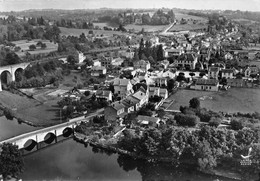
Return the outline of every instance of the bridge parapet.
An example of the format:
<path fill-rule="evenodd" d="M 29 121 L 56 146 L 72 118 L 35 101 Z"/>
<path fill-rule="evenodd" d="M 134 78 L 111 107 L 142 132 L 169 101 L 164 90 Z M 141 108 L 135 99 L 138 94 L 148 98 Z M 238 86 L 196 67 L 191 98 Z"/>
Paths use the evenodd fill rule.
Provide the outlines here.
<path fill-rule="evenodd" d="M 76 120 L 71 122 L 67 122 L 56 125 L 38 130 L 23 134 L 6 140 L 0 142 L 0 144 L 2 144 L 6 142 L 14 144 L 18 146 L 20 148 L 18 149 L 24 148 L 26 142 L 30 140 L 32 140 L 36 142 L 37 143 L 44 141 L 46 135 L 50 133 L 51 133 L 58 137 L 59 136 L 63 135 L 63 131 L 67 128 L 71 128 L 74 129 L 77 123 L 83 121 L 87 121 L 84 119 L 80 119 L 82 120 Z"/>

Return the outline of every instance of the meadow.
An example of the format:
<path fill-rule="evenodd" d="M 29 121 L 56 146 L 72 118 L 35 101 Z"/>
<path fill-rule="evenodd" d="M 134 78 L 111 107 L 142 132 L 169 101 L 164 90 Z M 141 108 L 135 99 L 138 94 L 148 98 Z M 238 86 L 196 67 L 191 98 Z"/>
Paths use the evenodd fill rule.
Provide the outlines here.
<path fill-rule="evenodd" d="M 51 42 L 48 40 L 35 39 L 31 40 L 23 40 L 15 41 L 11 42 L 13 43 L 17 46 L 21 48 L 21 50 L 15 53 L 19 56 L 24 56 L 27 51 L 31 54 L 34 55 L 34 54 L 49 53 L 55 51 L 57 51 L 58 47 L 58 44 L 56 43 Z M 37 47 L 37 49 L 33 51 L 29 51 L 29 46 L 33 44 L 36 45 L 38 41 L 42 41 L 41 42 L 46 44 L 46 48 L 45 49 L 41 49 L 41 47 Z"/>
<path fill-rule="evenodd" d="M 90 30 L 86 29 L 80 29 L 72 28 L 68 28 L 60 27 L 61 33 L 61 35 L 68 36 L 78 36 L 82 34 L 83 32 L 86 35 L 88 35 Z M 108 36 L 113 36 L 115 34 L 120 35 L 125 34 L 119 31 L 114 31 L 98 30 L 93 30 L 93 31 L 95 34 L 101 36 L 99 35 Z"/>
<path fill-rule="evenodd" d="M 227 91 L 209 92 L 205 91 L 185 90 L 180 90 L 176 93 L 172 95 L 167 99 L 172 100 L 173 100 L 173 103 L 169 106 L 168 110 L 179 110 L 180 105 L 184 106 L 188 106 L 189 104 L 189 100 L 195 97 L 199 98 L 201 103 L 201 107 L 209 109 L 215 111 L 221 111 L 233 113 L 237 112 L 241 112 L 245 113 L 249 112 L 251 113 L 256 111 L 260 112 L 260 91 L 259 89 L 237 88 L 232 88 Z"/>

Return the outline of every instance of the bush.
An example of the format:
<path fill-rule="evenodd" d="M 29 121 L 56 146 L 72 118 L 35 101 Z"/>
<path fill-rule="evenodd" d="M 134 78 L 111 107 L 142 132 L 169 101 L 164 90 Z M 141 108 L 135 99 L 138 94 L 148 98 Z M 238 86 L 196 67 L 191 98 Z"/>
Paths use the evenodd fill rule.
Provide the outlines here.
<path fill-rule="evenodd" d="M 218 127 L 221 123 L 221 119 L 216 117 L 212 117 L 209 122 L 209 125 L 213 127 Z"/>
<path fill-rule="evenodd" d="M 177 114 L 175 117 L 176 123 L 181 126 L 186 126 L 193 127 L 197 125 L 199 121 L 199 118 L 197 116 L 193 115 L 185 115 L 181 113 L 182 114 Z"/>
<path fill-rule="evenodd" d="M 231 124 L 231 129 L 236 130 L 238 130 L 243 129 L 244 125 L 242 121 L 240 120 L 232 119 L 234 120 L 231 120 L 230 126 Z"/>
<path fill-rule="evenodd" d="M 200 100 L 197 98 L 192 98 L 189 102 L 190 107 L 195 109 L 199 109 L 200 107 Z"/>
<path fill-rule="evenodd" d="M 90 95 L 90 91 L 86 91 L 84 92 L 85 96 L 89 96 Z"/>

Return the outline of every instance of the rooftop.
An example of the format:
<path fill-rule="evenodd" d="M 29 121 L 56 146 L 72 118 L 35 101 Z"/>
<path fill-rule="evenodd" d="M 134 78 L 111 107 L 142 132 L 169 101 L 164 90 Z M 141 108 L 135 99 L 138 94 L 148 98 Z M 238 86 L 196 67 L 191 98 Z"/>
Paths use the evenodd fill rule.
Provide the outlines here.
<path fill-rule="evenodd" d="M 234 70 L 232 69 L 224 69 L 223 68 L 222 73 L 234 73 Z"/>
<path fill-rule="evenodd" d="M 112 107 L 116 110 L 117 110 L 117 111 L 122 109 L 125 108 L 123 104 L 119 101 L 112 103 L 111 106 Z"/>
<path fill-rule="evenodd" d="M 130 80 L 128 79 L 124 79 L 116 78 L 114 81 L 113 85 L 116 86 L 127 86 L 130 82 Z"/>
<path fill-rule="evenodd" d="M 212 85 L 216 86 L 218 84 L 218 80 L 212 79 L 197 79 L 196 84 L 199 85 Z"/>
<path fill-rule="evenodd" d="M 218 72 L 219 70 L 219 68 L 217 67 L 210 67 L 209 70 L 209 72 Z"/>

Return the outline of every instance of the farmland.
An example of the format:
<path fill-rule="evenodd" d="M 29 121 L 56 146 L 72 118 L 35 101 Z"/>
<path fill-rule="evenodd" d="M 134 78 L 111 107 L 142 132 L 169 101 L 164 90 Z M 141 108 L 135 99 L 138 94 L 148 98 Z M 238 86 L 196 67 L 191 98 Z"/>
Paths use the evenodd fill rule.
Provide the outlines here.
<path fill-rule="evenodd" d="M 167 25 L 153 25 L 155 26 L 151 25 L 141 25 L 129 24 L 131 25 L 127 25 L 125 28 L 128 30 L 130 29 L 134 29 L 134 31 L 142 31 L 140 30 L 144 29 L 144 31 L 149 32 L 156 32 L 161 31 L 167 27 Z"/>
<path fill-rule="evenodd" d="M 32 55 L 44 53 L 49 53 L 55 51 L 57 51 L 58 45 L 59 44 L 56 44 L 47 40 L 33 39 L 35 40 L 25 40 L 15 41 L 11 42 L 13 43 L 17 46 L 21 48 L 21 50 L 15 53 L 19 56 L 24 56 L 27 51 Z M 29 51 L 29 46 L 32 45 L 36 45 L 38 41 L 42 41 L 41 42 L 46 44 L 46 48 L 42 49 L 40 48 L 42 47 L 37 47 L 36 50 L 32 51 Z"/>
<path fill-rule="evenodd" d="M 208 20 L 206 18 L 197 16 L 193 16 L 188 14 L 180 13 L 175 13 L 175 16 L 177 20 L 181 20 L 182 18 L 186 19 L 190 19 L 200 21 L 198 22 L 206 23 Z"/>
<path fill-rule="evenodd" d="M 169 97 L 170 100 L 173 100 L 173 102 L 169 108 L 167 109 L 172 110 L 179 110 L 180 105 L 184 106 L 188 106 L 189 102 L 189 100 L 195 97 L 199 98 L 201 103 L 201 107 L 203 107 L 214 111 L 235 112 L 252 112 L 259 111 L 260 109 L 260 93 L 259 89 L 234 88 L 232 88 L 227 91 L 212 92 L 187 90 L 181 90 Z"/>
<path fill-rule="evenodd" d="M 180 24 L 178 23 L 173 26 L 169 31 L 172 32 L 184 31 L 201 30 L 207 29 L 207 24 L 208 20 L 205 18 L 196 16 L 192 16 L 187 14 L 177 13 L 175 13 L 175 14 L 177 21 L 180 21 L 182 18 L 186 20 L 187 22 L 187 24 Z"/>
<path fill-rule="evenodd" d="M 70 36 L 78 36 L 82 34 L 83 32 L 86 35 L 88 35 L 90 30 L 85 29 L 81 29 L 69 28 L 60 27 L 61 33 L 61 35 Z M 114 36 L 112 35 L 116 34 L 120 35 L 125 34 L 119 31 L 114 31 L 98 30 L 93 30 L 94 33 L 99 36 L 101 35 L 106 36 Z"/>

